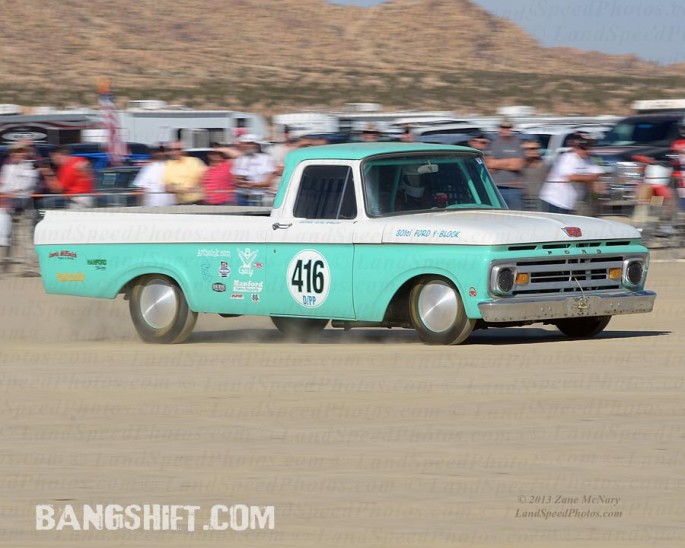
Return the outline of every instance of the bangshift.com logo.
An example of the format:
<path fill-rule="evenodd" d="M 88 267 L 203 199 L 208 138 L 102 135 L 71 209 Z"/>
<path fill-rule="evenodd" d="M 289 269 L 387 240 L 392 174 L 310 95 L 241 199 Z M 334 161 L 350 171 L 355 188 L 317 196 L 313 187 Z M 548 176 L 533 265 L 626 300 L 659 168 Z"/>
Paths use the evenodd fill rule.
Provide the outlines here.
<path fill-rule="evenodd" d="M 201 525 L 200 529 L 206 531 L 241 531 L 261 529 L 275 529 L 275 506 L 250 506 L 242 504 L 228 505 L 216 504 L 211 507 L 208 514 L 202 512 L 201 506 L 194 505 L 138 504 L 123 505 L 115 504 L 102 504 L 75 506 L 67 504 L 59 507 L 49 504 L 40 504 L 36 507 L 36 531 L 60 531 L 67 530 L 78 531 L 99 530 L 112 531 L 121 530 L 174 531 L 178 530 L 192 532 Z"/>

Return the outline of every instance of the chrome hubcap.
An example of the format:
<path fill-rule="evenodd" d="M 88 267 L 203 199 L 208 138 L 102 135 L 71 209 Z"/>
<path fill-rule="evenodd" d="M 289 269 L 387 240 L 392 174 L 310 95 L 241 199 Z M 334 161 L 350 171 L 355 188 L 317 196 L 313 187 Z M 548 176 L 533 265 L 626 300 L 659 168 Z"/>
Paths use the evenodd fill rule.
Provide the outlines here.
<path fill-rule="evenodd" d="M 146 323 L 155 329 L 160 329 L 166 327 L 172 323 L 176 317 L 178 306 L 178 300 L 174 289 L 166 282 L 160 279 L 151 281 L 142 289 L 140 299 L 141 313 Z"/>
<path fill-rule="evenodd" d="M 441 333 L 450 329 L 454 324 L 458 315 L 459 308 L 457 296 L 452 288 L 443 283 L 436 282 L 432 282 L 423 287 L 418 299 L 418 313 L 421 320 L 425 327 L 431 331 L 437 333 Z"/>

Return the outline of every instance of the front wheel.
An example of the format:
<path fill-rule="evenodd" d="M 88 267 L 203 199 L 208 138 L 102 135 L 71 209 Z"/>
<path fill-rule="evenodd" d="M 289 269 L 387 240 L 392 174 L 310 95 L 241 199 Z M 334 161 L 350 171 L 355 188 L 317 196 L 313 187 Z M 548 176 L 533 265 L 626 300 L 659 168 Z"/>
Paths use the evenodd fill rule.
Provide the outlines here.
<path fill-rule="evenodd" d="M 306 342 L 315 336 L 327 326 L 328 320 L 317 319 L 313 318 L 271 317 L 272 322 L 283 335 L 287 338 L 302 342 Z"/>
<path fill-rule="evenodd" d="M 196 322 L 197 313 L 190 310 L 182 291 L 175 281 L 165 275 L 146 275 L 136 280 L 130 291 L 129 298 L 129 307 L 132 320 L 138 334 L 145 342 L 166 344 L 181 343 L 188 338 Z"/>
<path fill-rule="evenodd" d="M 462 300 L 455 286 L 447 280 L 439 277 L 424 277 L 412 289 L 410 293 L 409 304 L 410 319 L 421 340 L 426 343 L 448 345 L 459 344 L 467 339 L 471 333 L 476 321 L 467 317 Z"/>
<path fill-rule="evenodd" d="M 594 317 L 583 317 L 562 319 L 555 322 L 556 327 L 564 334 L 572 338 L 589 338 L 598 334 L 604 330 L 611 319 L 611 316 L 598 316 Z"/>

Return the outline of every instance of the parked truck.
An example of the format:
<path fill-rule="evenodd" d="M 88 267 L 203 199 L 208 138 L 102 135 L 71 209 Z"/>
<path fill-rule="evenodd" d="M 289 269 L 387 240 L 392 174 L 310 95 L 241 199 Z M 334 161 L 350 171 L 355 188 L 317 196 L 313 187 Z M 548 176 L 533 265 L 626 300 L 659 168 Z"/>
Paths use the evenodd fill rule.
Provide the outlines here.
<path fill-rule="evenodd" d="M 110 299 L 122 293 L 129 302 L 131 318 L 141 338 L 146 342 L 180 343 L 189 337 L 199 313 L 270 316 L 277 328 L 289 335 L 305 339 L 331 323 L 333 327 L 394 327 L 415 329 L 424 343 L 455 344 L 465 341 L 474 329 L 527 325 L 538 322 L 555 325 L 569 337 L 592 337 L 604 329 L 613 315 L 651 312 L 656 294 L 645 289 L 649 251 L 642 245 L 639 232 L 626 224 L 578 216 L 510 211 L 500 196 L 478 151 L 462 147 L 416 143 L 366 143 L 313 147 L 292 151 L 287 157 L 282 182 L 271 210 L 210 212 L 94 211 L 48 211 L 36 227 L 35 242 L 46 292 Z"/>
<path fill-rule="evenodd" d="M 600 203 L 603 213 L 631 213 L 636 203 L 636 191 L 645 180 L 644 165 L 638 158 L 650 158 L 657 162 L 671 164 L 677 174 L 681 165 L 679 161 L 679 148 L 683 146 L 685 135 L 685 101 L 675 102 L 642 101 L 635 104 L 642 105 L 643 113 L 627 117 L 621 120 L 597 142 L 591 151 L 593 159 L 605 170 L 602 179 L 606 189 Z M 655 108 L 660 103 L 679 105 L 682 109 Z M 680 181 L 676 178 L 668 184 L 674 192 L 678 189 Z M 647 112 L 647 104 L 656 104 L 652 112 Z"/>

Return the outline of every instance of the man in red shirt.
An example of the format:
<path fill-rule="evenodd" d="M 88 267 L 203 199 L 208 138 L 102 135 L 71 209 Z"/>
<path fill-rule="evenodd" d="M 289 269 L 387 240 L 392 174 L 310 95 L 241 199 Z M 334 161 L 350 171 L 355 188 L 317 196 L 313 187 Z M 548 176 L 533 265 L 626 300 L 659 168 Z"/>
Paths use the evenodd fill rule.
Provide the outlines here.
<path fill-rule="evenodd" d="M 69 201 L 68 208 L 92 207 L 94 201 L 93 197 L 94 183 L 92 168 L 89 162 L 82 157 L 70 156 L 68 150 L 62 146 L 51 151 L 50 155 L 56 167 L 56 177 L 49 186 L 52 191 L 65 194 Z"/>

